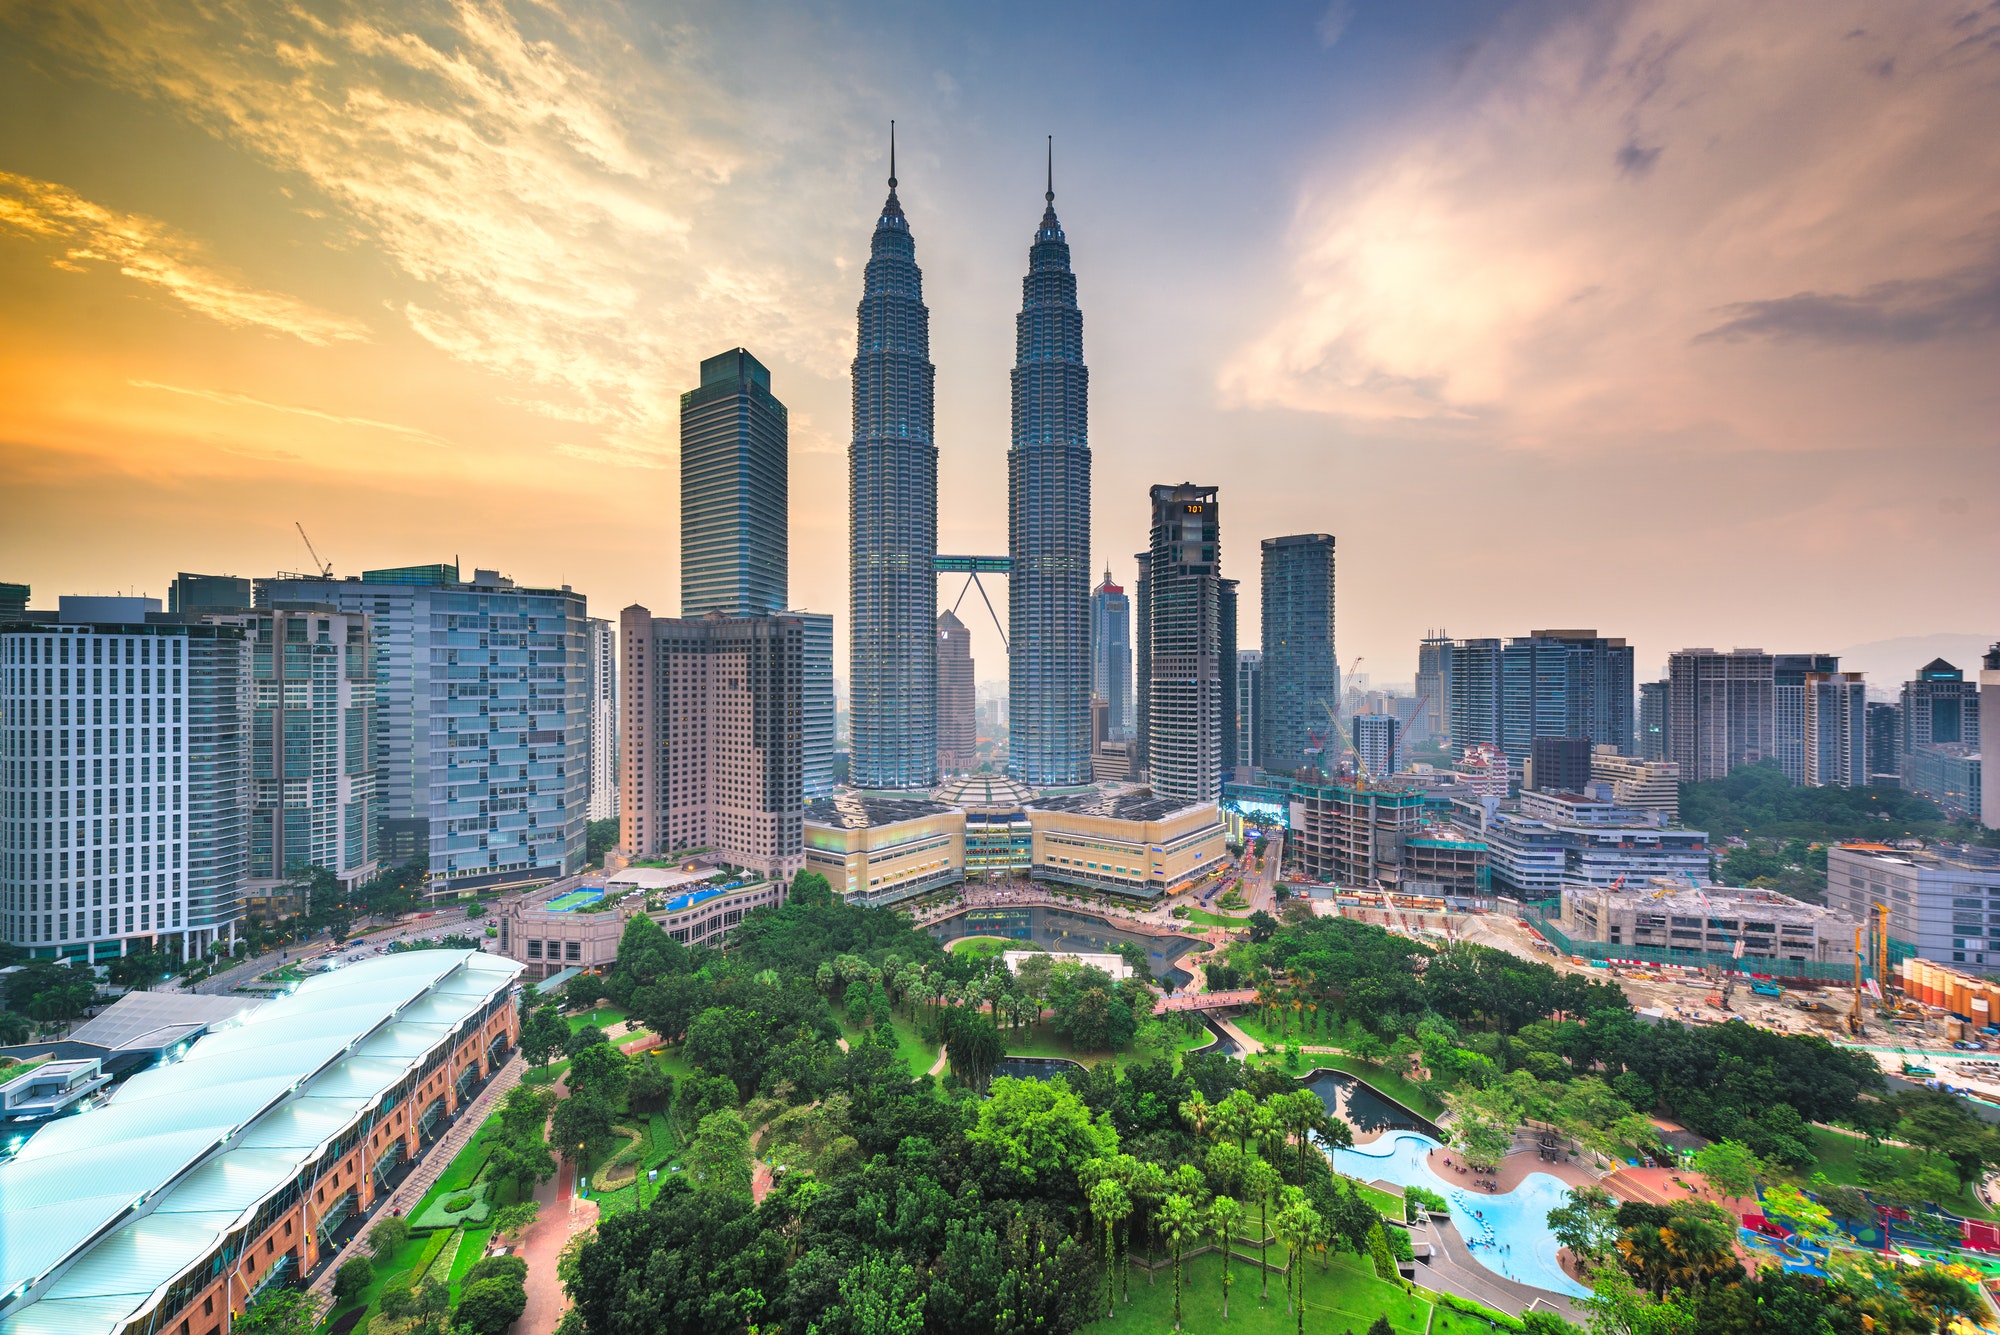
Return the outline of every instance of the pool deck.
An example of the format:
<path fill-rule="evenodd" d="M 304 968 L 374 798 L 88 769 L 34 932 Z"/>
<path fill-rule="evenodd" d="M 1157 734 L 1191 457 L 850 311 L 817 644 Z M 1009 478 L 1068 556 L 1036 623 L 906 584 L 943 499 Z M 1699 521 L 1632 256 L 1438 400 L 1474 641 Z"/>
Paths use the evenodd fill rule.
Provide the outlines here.
<path fill-rule="evenodd" d="M 1477 1175 L 1463 1170 L 1463 1153 L 1449 1147 L 1431 1151 L 1426 1164 L 1436 1176 L 1476 1190 L 1481 1182 L 1497 1183 L 1496 1195 L 1511 1192 L 1531 1174 L 1539 1173 L 1554 1177 L 1569 1187 L 1598 1185 L 1603 1179 L 1568 1158 L 1555 1162 L 1545 1162 L 1531 1149 L 1517 1149 L 1502 1160 L 1497 1175 L 1485 1174 Z"/>
<path fill-rule="evenodd" d="M 1418 1287 L 1453 1294 L 1517 1316 L 1529 1308 L 1558 1311 L 1566 1320 L 1580 1323 L 1582 1315 L 1575 1310 L 1568 1296 L 1513 1281 L 1491 1270 L 1473 1257 L 1471 1250 L 1449 1218 L 1432 1219 L 1427 1228 L 1412 1229 L 1412 1241 L 1428 1241 L 1433 1249 L 1429 1262 L 1417 1262 L 1413 1278 Z"/>

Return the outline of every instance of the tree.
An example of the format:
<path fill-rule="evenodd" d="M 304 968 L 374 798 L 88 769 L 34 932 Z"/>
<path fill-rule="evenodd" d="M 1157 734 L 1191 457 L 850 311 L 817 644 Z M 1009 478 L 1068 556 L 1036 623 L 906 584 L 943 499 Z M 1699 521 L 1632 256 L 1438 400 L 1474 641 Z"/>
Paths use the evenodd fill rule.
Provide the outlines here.
<path fill-rule="evenodd" d="M 1201 1220 L 1193 1203 L 1184 1195 L 1175 1193 L 1167 1196 L 1161 1208 L 1161 1224 L 1172 1252 L 1175 1288 L 1174 1303 L 1174 1330 L 1180 1330 L 1182 1318 L 1181 1297 L 1184 1253 L 1188 1244 L 1199 1239 Z"/>
<path fill-rule="evenodd" d="M 0 1010 L 0 1044 L 11 1045 L 25 1043 L 29 1040 L 30 1028 L 28 1017 L 11 1010 Z"/>
<path fill-rule="evenodd" d="M 841 1304 L 829 1312 L 827 1326 L 833 1330 L 847 1330 L 859 1335 L 917 1335 L 923 1328 L 928 1289 L 917 1271 L 894 1254 L 871 1251 L 849 1270 L 839 1285 Z"/>
<path fill-rule="evenodd" d="M 367 1245 L 374 1260 L 378 1265 L 389 1260 L 393 1255 L 409 1238 L 410 1228 L 407 1220 L 399 1216 L 391 1216 L 380 1220 L 371 1227 L 367 1235 Z"/>
<path fill-rule="evenodd" d="M 1707 1146 L 1695 1154 L 1691 1165 L 1721 1197 L 1750 1197 L 1754 1191 L 1756 1178 L 1762 1171 L 1762 1164 L 1746 1145 L 1734 1140 L 1723 1140 Z"/>
<path fill-rule="evenodd" d="M 624 1095 L 630 1083 L 634 1063 L 631 1058 L 605 1041 L 581 1047 L 573 1053 L 566 1083 L 573 1092 L 588 1092 L 615 1106 Z"/>
<path fill-rule="evenodd" d="M 556 1161 L 538 1131 L 533 1135 L 518 1139 L 504 1139 L 494 1145 L 489 1154 L 489 1169 L 495 1182 L 512 1183 L 518 1196 L 531 1193 L 536 1183 L 546 1181 L 556 1173 Z"/>
<path fill-rule="evenodd" d="M 333 1288 L 333 1303 L 335 1307 L 344 1307 L 356 1301 L 371 1282 L 373 1277 L 373 1267 L 366 1258 L 354 1257 L 343 1263 L 336 1272 Z"/>
<path fill-rule="evenodd" d="M 740 1114 L 731 1109 L 709 1113 L 701 1121 L 683 1156 L 683 1162 L 691 1179 L 706 1188 L 747 1199 L 752 1195 L 752 1171 L 750 1161 L 750 1128 Z"/>
<path fill-rule="evenodd" d="M 551 1134 L 561 1155 L 574 1161 L 580 1160 L 587 1145 L 604 1141 L 612 1135 L 612 1113 L 604 1099 L 588 1089 L 573 1094 L 557 1104 L 551 1123 Z"/>
<path fill-rule="evenodd" d="M 1302 1335 L 1304 1322 L 1304 1261 L 1308 1251 L 1322 1243 L 1327 1234 L 1324 1219 L 1301 1195 L 1281 1209 L 1276 1226 L 1280 1240 L 1286 1244 L 1291 1254 L 1290 1268 L 1294 1276 L 1288 1288 L 1296 1289 L 1291 1295 L 1298 1328 Z"/>
<path fill-rule="evenodd" d="M 1222 1253 L 1222 1279 L 1223 1295 L 1222 1318 L 1227 1321 L 1229 1293 L 1233 1280 L 1230 1264 L 1232 1243 L 1243 1222 L 1245 1212 L 1241 1204 L 1229 1196 L 1218 1196 L 1210 1205 L 1208 1216 L 1209 1227 Z"/>
<path fill-rule="evenodd" d="M 243 1335 L 316 1335 L 326 1310 L 326 1301 L 304 1290 L 278 1288 L 266 1291 L 254 1304 L 232 1323 L 232 1330 Z"/>
<path fill-rule="evenodd" d="M 496 1276 L 465 1284 L 459 1304 L 452 1315 L 457 1331 L 469 1331 L 476 1335 L 502 1335 L 525 1310 L 527 1299 L 523 1283 L 518 1279 Z"/>
<path fill-rule="evenodd" d="M 674 1080 L 672 1075 L 663 1070 L 648 1057 L 644 1057 L 634 1064 L 626 1090 L 628 1106 L 633 1113 L 649 1113 L 663 1110 L 671 1101 L 674 1090 Z"/>
<path fill-rule="evenodd" d="M 1951 1317 L 1981 1311 L 1984 1307 L 1972 1286 L 1954 1277 L 1934 1264 L 1901 1276 L 1900 1285 L 1904 1295 L 1918 1310 L 1935 1322 L 1938 1335 L 1945 1335 Z"/>
<path fill-rule="evenodd" d="M 1269 1237 L 1269 1207 L 1276 1199 L 1283 1182 L 1276 1169 L 1259 1156 L 1246 1161 L 1241 1171 L 1244 1193 L 1258 1205 L 1260 1220 L 1259 1229 L 1260 1301 L 1268 1298 L 1268 1277 L 1267 1252 Z"/>
<path fill-rule="evenodd" d="M 1258 1101 L 1247 1089 L 1232 1090 L 1214 1109 L 1209 1121 L 1214 1133 L 1224 1138 L 1236 1140 L 1239 1150 L 1246 1148 L 1248 1138 L 1257 1124 Z"/>
<path fill-rule="evenodd" d="M 503 1098 L 499 1111 L 502 1137 L 511 1140 L 540 1137 L 557 1100 L 555 1092 L 539 1086 L 517 1085 Z"/>
<path fill-rule="evenodd" d="M 1617 1239 L 1616 1206 L 1609 1192 L 1598 1186 L 1586 1186 L 1570 1190 L 1564 1203 L 1548 1213 L 1547 1223 L 1555 1238 L 1575 1256 L 1581 1268 L 1587 1271 L 1601 1261 Z"/>
<path fill-rule="evenodd" d="M 498 1210 L 493 1217 L 493 1230 L 496 1235 L 519 1240 L 536 1222 L 539 1212 L 539 1203 L 532 1200 L 524 1200 Z"/>
<path fill-rule="evenodd" d="M 952 1014 L 946 1046 L 953 1072 L 962 1082 L 975 1091 L 984 1091 L 990 1082 L 994 1068 L 1005 1049 L 994 1021 L 984 1013 L 961 1009 Z"/>
<path fill-rule="evenodd" d="M 1115 1227 L 1132 1213 L 1132 1203 L 1126 1189 L 1115 1177 L 1102 1176 L 1088 1188 L 1086 1198 L 1091 1214 L 1102 1227 L 1107 1309 L 1107 1318 L 1115 1314 L 1113 1253 L 1113 1232 Z"/>
<path fill-rule="evenodd" d="M 554 1004 L 549 1003 L 536 1008 L 523 1023 L 520 1042 L 524 1058 L 530 1066 L 547 1066 L 555 1053 L 564 1047 L 570 1035 Z"/>
<path fill-rule="evenodd" d="M 1075 1181 L 1084 1161 L 1117 1152 L 1119 1138 L 1107 1119 L 1095 1119 L 1066 1083 L 1002 1078 L 992 1082 L 990 1096 L 981 1103 L 975 1125 L 966 1133 L 967 1142 L 994 1159 L 1003 1177 L 1021 1185 Z"/>

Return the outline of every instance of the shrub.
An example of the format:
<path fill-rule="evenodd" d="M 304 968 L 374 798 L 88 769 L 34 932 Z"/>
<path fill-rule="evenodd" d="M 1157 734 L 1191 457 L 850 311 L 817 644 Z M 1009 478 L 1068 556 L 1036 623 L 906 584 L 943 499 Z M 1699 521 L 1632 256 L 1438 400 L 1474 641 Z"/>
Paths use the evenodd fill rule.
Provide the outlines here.
<path fill-rule="evenodd" d="M 459 1305 L 453 1314 L 455 1329 L 472 1331 L 477 1335 L 501 1335 L 525 1310 L 526 1296 L 522 1282 L 510 1278 L 494 1277 L 465 1286 Z"/>
<path fill-rule="evenodd" d="M 444 1201 L 443 1207 L 446 1212 L 453 1213 L 458 1213 L 466 1210 L 476 1203 L 477 1197 L 471 1193 L 463 1193 L 453 1196 Z"/>
<path fill-rule="evenodd" d="M 359 1298 L 373 1278 L 373 1268 L 370 1262 L 363 1258 L 357 1257 L 344 1262 L 337 1270 L 333 1287 L 333 1298 L 336 1306 L 347 1306 Z"/>
<path fill-rule="evenodd" d="M 497 1255 L 483 1258 L 466 1271 L 460 1280 L 462 1293 L 483 1280 L 495 1278 L 511 1278 L 515 1283 L 524 1284 L 528 1269 L 527 1263 L 523 1258 L 513 1255 Z"/>

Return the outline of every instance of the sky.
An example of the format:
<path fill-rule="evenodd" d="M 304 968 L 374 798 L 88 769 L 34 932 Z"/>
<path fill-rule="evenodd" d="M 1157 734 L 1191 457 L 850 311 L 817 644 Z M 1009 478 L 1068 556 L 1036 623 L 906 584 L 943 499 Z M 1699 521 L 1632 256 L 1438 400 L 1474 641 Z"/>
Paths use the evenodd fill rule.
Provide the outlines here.
<path fill-rule="evenodd" d="M 1270 3 L 1227 7 L 1173 3 L 959 5 L 309 0 L 11 0 L 0 15 L 0 579 L 32 583 L 40 606 L 62 593 L 164 592 L 176 570 L 256 576 L 310 567 L 296 522 L 338 573 L 451 559 L 585 592 L 594 615 L 678 609 L 678 402 L 703 357 L 742 344 L 766 363 L 791 416 L 792 604 L 846 615 L 846 464 L 855 304 L 897 120 L 899 191 L 917 242 L 937 364 L 941 551 L 1003 553 L 1012 325 L 1042 193 L 1046 135 L 1086 320 L 1097 564 L 1129 585 L 1154 482 L 1219 484 L 1224 573 L 1243 580 L 1246 647 L 1254 645 L 1260 538 L 1307 531 L 1338 538 L 1338 653 L 1380 685 L 1410 679 L 1418 638 L 1589 626 L 1634 642 L 1642 674 L 1689 644 L 1814 652 L 1933 636 L 2000 638 L 2000 84 L 2000 4 L 1632 0 L 1628 3 Z M 966 608 L 981 679 L 1005 676 L 997 634 Z"/>

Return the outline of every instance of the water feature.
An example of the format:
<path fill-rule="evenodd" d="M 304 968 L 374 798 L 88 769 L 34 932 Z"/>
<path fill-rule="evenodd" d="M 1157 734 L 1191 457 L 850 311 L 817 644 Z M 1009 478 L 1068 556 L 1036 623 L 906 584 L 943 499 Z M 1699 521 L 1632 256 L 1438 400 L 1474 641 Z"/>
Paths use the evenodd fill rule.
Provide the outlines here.
<path fill-rule="evenodd" d="M 1361 1134 L 1372 1134 L 1387 1131 L 1414 1131 L 1441 1140 L 1438 1128 L 1432 1123 L 1381 1093 L 1360 1079 L 1342 1072 L 1320 1069 L 1308 1079 L 1307 1086 L 1320 1096 L 1329 1112 L 1340 1117 Z"/>
<path fill-rule="evenodd" d="M 1049 1080 L 1061 1077 L 1066 1071 L 1083 1069 L 1080 1063 L 1068 1059 L 1021 1056 L 1006 1056 L 995 1062 L 993 1073 L 994 1078 L 1007 1077 L 1021 1079 Z"/>
<path fill-rule="evenodd" d="M 1191 975 L 1174 963 L 1183 955 L 1204 945 L 1193 937 L 1155 936 L 1120 929 L 1096 914 L 1056 906 L 1032 905 L 1009 907 L 1004 905 L 967 909 L 929 925 L 928 932 L 943 945 L 965 936 L 989 936 L 1034 943 L 1053 951 L 1114 952 L 1120 944 L 1136 944 L 1146 951 L 1152 976 L 1171 987 L 1177 988 L 1191 981 Z"/>
<path fill-rule="evenodd" d="M 1461 1179 L 1446 1179 L 1431 1170 L 1427 1156 L 1441 1145 L 1434 1137 L 1417 1131 L 1399 1131 L 1354 1149 L 1334 1148 L 1330 1156 L 1338 1172 L 1366 1181 L 1379 1180 L 1404 1186 L 1419 1185 L 1445 1197 L 1453 1224 L 1469 1246 L 1473 1258 L 1490 1271 L 1530 1286 L 1578 1298 L 1589 1292 L 1563 1272 L 1558 1260 L 1559 1245 L 1547 1225 L 1547 1214 L 1566 1200 L 1568 1188 L 1559 1178 L 1541 1172 L 1530 1173 L 1513 1191 L 1495 1194 L 1470 1190 Z"/>

